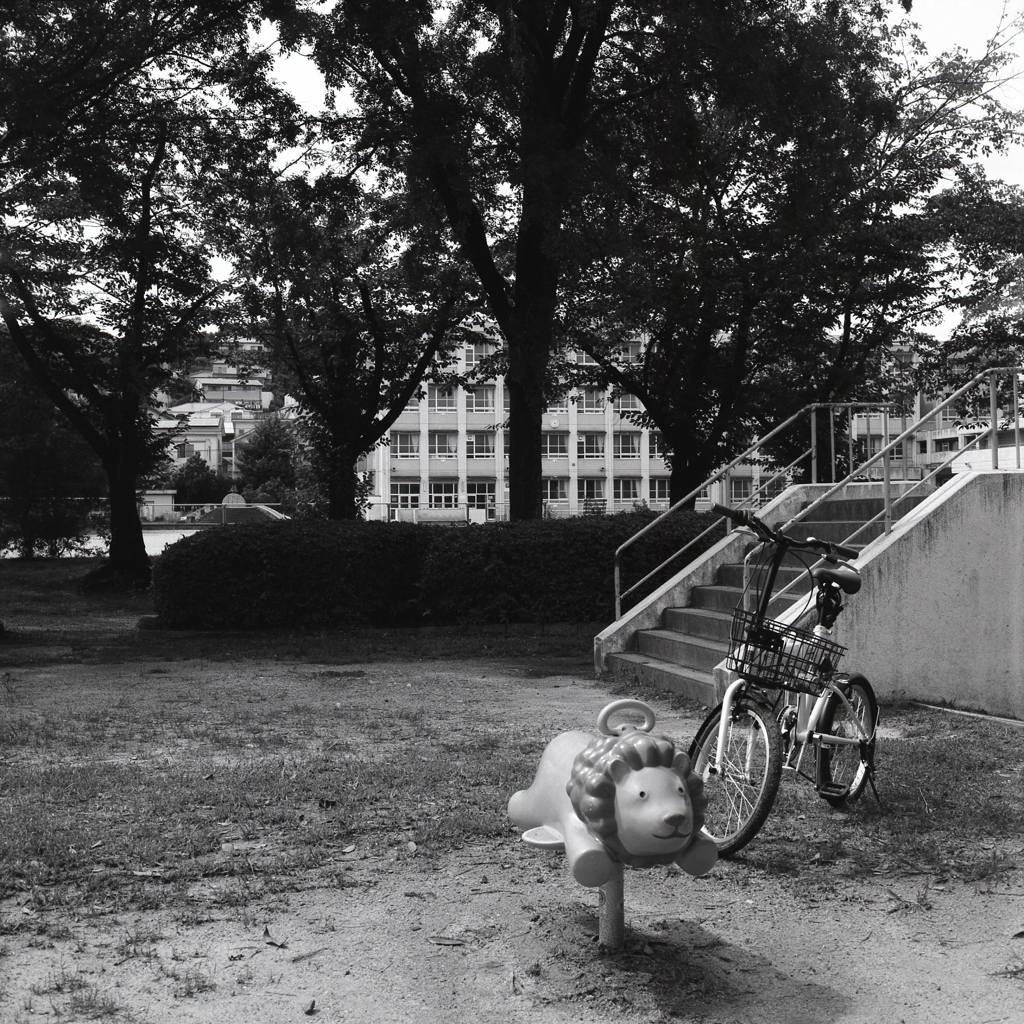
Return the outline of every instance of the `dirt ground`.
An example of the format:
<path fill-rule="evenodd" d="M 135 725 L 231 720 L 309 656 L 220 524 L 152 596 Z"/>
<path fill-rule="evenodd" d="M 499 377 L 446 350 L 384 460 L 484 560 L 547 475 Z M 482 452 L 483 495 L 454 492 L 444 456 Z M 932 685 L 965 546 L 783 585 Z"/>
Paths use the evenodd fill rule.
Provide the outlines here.
<path fill-rule="evenodd" d="M 669 868 L 626 871 L 627 949 L 611 955 L 597 943 L 597 893 L 572 882 L 560 855 L 526 848 L 509 825 L 507 838 L 424 859 L 403 843 L 382 854 L 345 848 L 346 886 L 309 885 L 228 908 L 217 903 L 218 879 L 204 880 L 189 895 L 189 913 L 177 905 L 123 913 L 38 911 L 19 893 L 0 904 L 4 919 L 52 915 L 48 929 L 12 929 L 0 939 L 0 1021 L 17 1024 L 38 1020 L 133 1020 L 143 1024 L 282 1024 L 306 1019 L 365 1024 L 559 1024 L 629 1020 L 713 1024 L 926 1024 L 1024 1022 L 1024 873 L 1019 869 L 973 884 L 900 872 L 850 877 L 826 869 L 803 876 L 765 874 L 738 857 L 696 880 Z M 506 722 L 527 721 L 548 731 L 592 727 L 599 710 L 616 695 L 589 677 L 584 663 L 515 666 L 487 661 L 421 664 L 376 662 L 344 667 L 365 697 L 386 684 L 391 708 L 423 707 Z M 170 662 L 149 697 L 139 686 L 145 666 L 129 661 L 114 666 L 65 663 L 57 657 L 23 660 L 15 673 L 19 699 L 45 711 L 72 699 L 82 708 L 109 706 L 130 688 L 135 699 L 172 699 L 201 677 L 219 701 L 245 699 L 256 676 L 286 683 L 290 700 L 329 705 L 333 695 L 322 686 L 324 664 Z M 689 740 L 698 722 L 653 699 L 658 730 Z M 94 997 L 75 1012 L 69 989 L 87 983 Z M 830 814 L 814 828 L 850 828 L 842 815 Z"/>

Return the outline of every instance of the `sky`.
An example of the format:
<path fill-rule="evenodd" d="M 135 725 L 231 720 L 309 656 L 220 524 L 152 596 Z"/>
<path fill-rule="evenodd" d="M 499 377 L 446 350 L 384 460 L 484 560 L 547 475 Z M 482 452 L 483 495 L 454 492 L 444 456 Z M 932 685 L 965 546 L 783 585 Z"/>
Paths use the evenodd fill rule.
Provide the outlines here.
<path fill-rule="evenodd" d="M 984 52 L 986 41 L 995 35 L 1000 26 L 1008 26 L 1016 20 L 1024 20 L 1024 0 L 914 0 L 909 18 L 920 25 L 920 35 L 933 56 L 961 46 L 973 57 Z M 1024 186 L 1024 147 L 1016 147 L 1005 155 L 996 155 L 982 161 L 990 177 Z M 1010 67 L 1023 77 L 1018 81 L 1006 83 L 997 94 L 1005 106 L 1011 109 L 1024 109 L 1024 35 L 1020 35 L 1009 48 L 1018 55 Z"/>
<path fill-rule="evenodd" d="M 920 34 L 933 56 L 960 46 L 973 56 L 981 55 L 987 42 L 1002 26 L 1007 26 L 1016 19 L 1024 19 L 1024 0 L 914 0 L 909 18 L 920 25 Z M 325 91 L 322 77 L 309 59 L 295 55 L 278 59 L 277 75 L 306 107 L 315 111 L 322 109 Z M 1009 154 L 988 158 L 983 161 L 990 176 L 1024 186 L 1024 147 L 1018 147 Z M 1012 109 L 1024 109 L 1024 34 L 1009 48 L 1020 55 L 1012 67 L 1022 75 L 1021 81 L 1007 83 L 998 94 L 1006 106 Z M 272 41 L 274 34 L 268 28 L 264 35 L 267 42 Z M 894 4 L 898 15 L 903 12 Z"/>

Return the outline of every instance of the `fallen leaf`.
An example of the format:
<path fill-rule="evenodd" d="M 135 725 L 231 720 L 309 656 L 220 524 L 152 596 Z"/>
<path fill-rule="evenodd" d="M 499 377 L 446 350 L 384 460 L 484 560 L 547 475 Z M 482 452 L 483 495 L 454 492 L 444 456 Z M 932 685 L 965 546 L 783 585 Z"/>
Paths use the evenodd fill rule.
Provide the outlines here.
<path fill-rule="evenodd" d="M 316 1004 L 314 998 L 311 1002 L 308 1008 L 304 1011 L 305 1015 L 314 1015 L 316 1012 Z"/>
<path fill-rule="evenodd" d="M 439 945 L 452 946 L 460 946 L 465 944 L 464 940 L 454 938 L 450 938 L 442 936 L 429 936 L 429 941 Z"/>

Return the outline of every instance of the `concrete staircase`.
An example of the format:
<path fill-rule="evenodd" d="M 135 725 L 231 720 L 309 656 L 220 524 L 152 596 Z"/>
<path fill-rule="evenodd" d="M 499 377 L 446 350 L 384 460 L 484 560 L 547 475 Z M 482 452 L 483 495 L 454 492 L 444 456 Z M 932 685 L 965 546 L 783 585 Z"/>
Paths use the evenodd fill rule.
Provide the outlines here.
<path fill-rule="evenodd" d="M 609 654 L 605 669 L 614 676 L 640 681 L 692 697 L 711 707 L 718 701 L 713 670 L 727 656 L 733 611 L 742 598 L 743 563 L 722 564 L 713 584 L 692 587 L 689 606 L 665 608 L 659 627 L 637 630 L 630 650 Z M 793 525 L 788 532 L 801 540 L 808 537 L 843 542 L 883 508 L 881 498 L 858 498 L 828 501 L 813 512 L 810 518 Z M 804 562 L 791 553 L 780 569 L 775 590 L 780 590 L 795 579 L 800 581 L 791 593 L 772 601 L 768 611 L 776 616 L 810 589 Z M 884 531 L 881 522 L 865 529 L 851 544 L 861 548 Z M 898 506 L 898 514 L 903 515 L 922 499 L 909 498 Z"/>

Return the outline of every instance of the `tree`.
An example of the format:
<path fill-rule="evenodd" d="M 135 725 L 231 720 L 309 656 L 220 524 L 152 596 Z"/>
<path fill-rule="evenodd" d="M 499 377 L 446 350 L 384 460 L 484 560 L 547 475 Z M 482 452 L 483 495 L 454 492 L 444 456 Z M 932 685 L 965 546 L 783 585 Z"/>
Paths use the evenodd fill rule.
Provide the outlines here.
<path fill-rule="evenodd" d="M 265 83 L 266 59 L 247 55 L 246 4 L 164 4 L 144 18 L 136 6 L 93 1 L 71 10 L 60 4 L 17 3 L 3 21 L 7 47 L 0 62 L 0 77 L 9 113 L 0 183 L 0 310 L 8 337 L 47 396 L 100 459 L 108 480 L 111 538 L 106 574 L 144 585 L 150 574 L 135 497 L 136 481 L 157 465 L 169 438 L 156 432 L 150 406 L 208 341 L 202 332 L 219 289 L 210 272 L 210 253 L 196 233 L 190 204 L 198 183 L 232 161 L 245 161 L 250 138 L 274 134 L 289 143 L 297 136 L 291 108 Z M 20 100 L 39 113 L 39 127 L 21 118 Z M 231 99 L 260 108 L 245 121 Z"/>
<path fill-rule="evenodd" d="M 668 105 L 661 114 L 639 120 L 622 149 L 654 157 L 633 167 L 634 190 L 582 209 L 578 234 L 594 257 L 584 268 L 569 315 L 570 337 L 602 364 L 605 379 L 640 398 L 647 410 L 640 421 L 661 428 L 671 453 L 671 499 L 677 502 L 758 436 L 807 403 L 843 400 L 881 401 L 895 396 L 906 380 L 891 358 L 893 347 L 919 345 L 941 307 L 958 301 L 964 273 L 982 270 L 991 255 L 965 244 L 954 225 L 990 218 L 995 211 L 984 190 L 953 189 L 937 199 L 935 190 L 986 145 L 1002 145 L 1021 118 L 990 100 L 988 85 L 1007 59 L 998 40 L 978 62 L 954 54 L 923 65 L 920 46 L 901 29 L 882 33 L 828 5 L 819 11 L 773 20 L 761 40 L 760 89 L 747 91 L 720 77 L 713 92 L 672 85 L 648 102 Z M 622 358 L 637 339 L 646 341 L 639 363 Z M 645 135 L 652 123 L 661 126 L 652 146 Z"/>
<path fill-rule="evenodd" d="M 266 490 L 269 486 L 278 490 L 294 490 L 296 483 L 295 460 L 298 446 L 294 428 L 290 423 L 276 416 L 272 416 L 258 422 L 254 428 L 235 444 L 235 465 L 240 474 L 240 485 L 243 490 L 258 492 Z"/>
<path fill-rule="evenodd" d="M 233 482 L 222 473 L 213 470 L 200 454 L 194 453 L 182 464 L 174 469 L 167 477 L 167 485 L 176 492 L 176 503 L 184 505 L 219 504 L 232 488 Z"/>
<path fill-rule="evenodd" d="M 627 117 L 630 98 L 656 84 L 662 68 L 649 66 L 644 53 L 647 35 L 672 4 L 589 0 L 579 3 L 515 0 L 500 4 L 470 0 L 410 3 L 405 0 L 342 0 L 327 14 L 290 29 L 315 40 L 315 57 L 331 85 L 350 90 L 358 109 L 356 146 L 415 215 L 431 220 L 439 209 L 507 345 L 510 513 L 515 520 L 541 516 L 541 421 L 550 353 L 556 338 L 556 313 L 566 254 L 562 243 L 565 214 L 585 193 L 594 175 L 588 145 L 612 116 Z"/>
<path fill-rule="evenodd" d="M 268 175 L 257 179 L 250 167 L 241 186 L 242 196 L 232 242 L 239 308 L 238 330 L 264 343 L 260 358 L 272 370 L 276 385 L 294 396 L 302 411 L 302 431 L 313 448 L 312 467 L 328 494 L 328 518 L 356 518 L 362 505 L 355 468 L 358 458 L 382 440 L 420 386 L 435 360 L 445 361 L 468 308 L 464 282 L 433 231 L 403 222 L 402 206 L 370 193 L 350 176 L 331 171 L 317 177 Z"/>
<path fill-rule="evenodd" d="M 101 467 L 82 439 L 63 422 L 59 414 L 18 364 L 8 346 L 0 341 L 0 550 L 11 549 L 27 559 L 43 553 L 52 557 L 83 548 L 103 508 L 104 479 Z"/>

